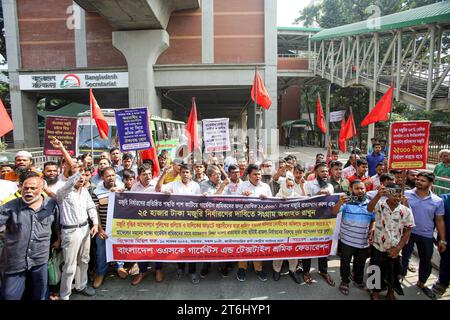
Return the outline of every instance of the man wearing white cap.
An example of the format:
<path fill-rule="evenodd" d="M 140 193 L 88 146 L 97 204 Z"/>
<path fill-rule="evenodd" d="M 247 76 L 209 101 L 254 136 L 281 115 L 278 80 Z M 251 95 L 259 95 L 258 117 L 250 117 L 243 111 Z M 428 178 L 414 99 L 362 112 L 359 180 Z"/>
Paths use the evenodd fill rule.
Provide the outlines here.
<path fill-rule="evenodd" d="M 32 155 L 30 152 L 22 150 L 22 151 L 17 152 L 15 156 L 15 171 L 6 173 L 4 179 L 7 180 L 17 182 L 21 173 L 31 170 L 32 171 L 37 171 L 32 168 L 33 161 L 32 159 Z"/>

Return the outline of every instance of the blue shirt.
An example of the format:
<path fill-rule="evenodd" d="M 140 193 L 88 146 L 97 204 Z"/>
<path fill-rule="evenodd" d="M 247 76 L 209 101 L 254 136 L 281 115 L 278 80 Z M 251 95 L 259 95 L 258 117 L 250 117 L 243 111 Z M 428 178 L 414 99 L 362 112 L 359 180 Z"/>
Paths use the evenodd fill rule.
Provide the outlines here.
<path fill-rule="evenodd" d="M 416 193 L 416 187 L 412 190 L 405 191 L 405 195 L 412 210 L 416 227 L 412 228 L 412 233 L 424 237 L 429 238 L 433 238 L 433 234 L 435 226 L 434 220 L 436 216 L 442 216 L 445 214 L 444 203 L 442 199 L 431 191 L 427 197 L 423 198 L 419 197 Z"/>
<path fill-rule="evenodd" d="M 361 203 L 346 203 L 341 208 L 342 216 L 340 230 L 340 238 L 341 242 L 355 248 L 365 248 L 369 247 L 368 241 L 369 229 L 370 223 L 375 220 L 375 214 L 372 212 L 368 212 L 367 207 L 369 200 L 367 200 Z"/>
<path fill-rule="evenodd" d="M 40 208 L 35 211 L 31 208 L 20 198 L 15 199 L 0 207 L 0 226 L 6 225 L 5 239 L 4 244 L 4 251 L 0 260 L 0 264 L 7 274 L 22 272 L 47 263 L 49 258 L 50 241 L 52 233 L 59 229 L 59 209 L 55 200 L 44 196 L 44 200 Z"/>
<path fill-rule="evenodd" d="M 384 160 L 385 156 L 381 153 L 377 156 L 373 153 L 372 153 L 366 157 L 368 164 L 368 170 L 369 176 L 372 176 L 376 174 L 376 165 Z"/>

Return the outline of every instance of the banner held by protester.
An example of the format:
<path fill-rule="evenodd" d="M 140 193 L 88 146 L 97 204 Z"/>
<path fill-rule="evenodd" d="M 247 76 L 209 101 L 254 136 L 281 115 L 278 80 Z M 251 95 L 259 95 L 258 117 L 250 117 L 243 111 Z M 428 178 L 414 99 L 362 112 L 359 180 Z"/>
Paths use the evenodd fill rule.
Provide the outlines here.
<path fill-rule="evenodd" d="M 217 196 L 212 197 L 139 193 L 110 193 L 106 231 L 110 236 L 107 240 L 107 253 L 108 261 L 203 261 L 274 260 L 281 259 L 321 257 L 336 254 L 338 228 L 336 216 L 332 215 L 331 209 L 339 199 L 339 195 L 321 196 L 299 199 L 259 198 L 228 196 Z"/>
<path fill-rule="evenodd" d="M 147 108 L 143 108 L 125 109 L 115 110 L 115 116 L 117 127 L 120 147 L 122 152 L 125 152 L 137 150 L 145 150 L 152 147 L 151 143 L 148 119 Z"/>
<path fill-rule="evenodd" d="M 62 142 L 64 146 L 71 156 L 76 156 L 78 148 L 78 143 L 77 139 L 78 135 L 78 121 L 76 118 L 68 117 L 51 116 L 47 116 L 45 120 L 44 144 L 43 151 L 44 155 L 49 156 L 61 156 L 62 154 L 60 150 L 55 149 L 50 142 L 53 138 L 55 138 Z"/>
<path fill-rule="evenodd" d="M 231 151 L 230 143 L 229 122 L 229 118 L 220 118 L 218 119 L 203 119 L 203 138 L 205 145 L 205 152 L 208 153 L 216 152 Z"/>
<path fill-rule="evenodd" d="M 428 146 L 430 126 L 430 121 L 407 121 L 405 122 L 394 122 L 391 124 L 389 150 L 389 168 L 394 169 L 410 170 L 411 169 L 426 169 L 428 152 Z"/>

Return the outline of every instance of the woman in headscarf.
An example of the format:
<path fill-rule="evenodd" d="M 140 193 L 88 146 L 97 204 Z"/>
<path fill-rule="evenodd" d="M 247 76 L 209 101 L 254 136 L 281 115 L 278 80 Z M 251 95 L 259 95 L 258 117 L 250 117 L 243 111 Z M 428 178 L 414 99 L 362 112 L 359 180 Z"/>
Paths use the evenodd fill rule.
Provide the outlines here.
<path fill-rule="evenodd" d="M 281 182 L 280 186 L 280 190 L 276 196 L 277 197 L 281 197 L 285 199 L 290 198 L 297 198 L 301 196 L 295 192 L 295 179 L 292 173 L 289 170 L 286 174 L 286 179 Z M 296 284 L 300 284 L 301 282 L 300 278 L 296 272 L 297 267 L 298 263 L 298 259 L 288 259 L 289 267 L 289 274 Z M 282 265 L 284 260 L 273 260 L 273 277 L 274 281 L 278 281 L 280 278 Z"/>

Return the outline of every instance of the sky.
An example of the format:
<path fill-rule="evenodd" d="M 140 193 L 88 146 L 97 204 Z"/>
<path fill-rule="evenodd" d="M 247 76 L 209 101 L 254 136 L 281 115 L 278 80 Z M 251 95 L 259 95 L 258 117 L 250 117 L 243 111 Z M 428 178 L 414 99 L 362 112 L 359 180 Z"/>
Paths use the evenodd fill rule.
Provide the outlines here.
<path fill-rule="evenodd" d="M 299 12 L 313 0 L 277 0 L 277 26 L 293 26 L 293 21 L 300 15 Z M 296 25 L 299 26 L 301 25 Z"/>

